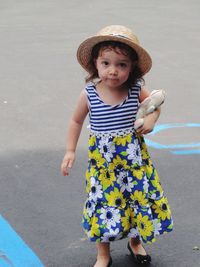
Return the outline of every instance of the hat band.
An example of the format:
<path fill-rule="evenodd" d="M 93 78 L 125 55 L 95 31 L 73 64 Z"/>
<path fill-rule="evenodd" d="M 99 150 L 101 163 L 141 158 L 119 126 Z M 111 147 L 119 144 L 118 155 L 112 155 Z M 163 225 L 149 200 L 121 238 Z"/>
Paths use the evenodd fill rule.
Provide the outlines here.
<path fill-rule="evenodd" d="M 110 36 L 121 37 L 119 38 L 129 39 L 127 40 L 131 41 L 133 40 L 128 37 L 124 35 L 118 34 L 109 34 Z"/>

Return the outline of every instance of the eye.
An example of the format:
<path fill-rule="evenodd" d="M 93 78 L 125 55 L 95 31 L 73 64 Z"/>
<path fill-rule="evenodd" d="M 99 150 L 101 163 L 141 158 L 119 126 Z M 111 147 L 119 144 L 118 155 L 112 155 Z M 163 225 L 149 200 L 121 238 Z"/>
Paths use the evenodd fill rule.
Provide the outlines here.
<path fill-rule="evenodd" d="M 122 68 L 126 68 L 127 66 L 127 64 L 125 63 L 121 63 L 118 65 Z"/>
<path fill-rule="evenodd" d="M 101 64 L 105 66 L 108 66 L 109 64 L 109 62 L 107 61 L 102 61 Z"/>

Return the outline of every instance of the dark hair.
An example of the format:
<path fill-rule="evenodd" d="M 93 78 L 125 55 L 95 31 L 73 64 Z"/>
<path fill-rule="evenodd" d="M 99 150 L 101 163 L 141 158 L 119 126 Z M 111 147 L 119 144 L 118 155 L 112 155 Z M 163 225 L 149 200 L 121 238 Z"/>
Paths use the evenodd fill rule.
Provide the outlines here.
<path fill-rule="evenodd" d="M 115 50 L 118 49 L 124 54 L 130 57 L 130 58 L 132 62 L 136 62 L 135 66 L 132 69 L 126 84 L 130 86 L 134 85 L 137 79 L 141 79 L 144 81 L 142 78 L 142 73 L 137 64 L 138 58 L 138 56 L 136 52 L 132 48 L 125 44 L 117 41 L 103 41 L 105 42 L 101 42 L 94 46 L 91 53 L 91 57 L 87 67 L 88 67 L 88 71 L 89 73 L 85 80 L 86 80 L 86 82 L 92 81 L 97 78 L 98 78 L 98 72 L 95 65 L 95 61 L 98 57 L 99 56 L 99 52 L 102 48 L 106 48 L 109 47 Z"/>

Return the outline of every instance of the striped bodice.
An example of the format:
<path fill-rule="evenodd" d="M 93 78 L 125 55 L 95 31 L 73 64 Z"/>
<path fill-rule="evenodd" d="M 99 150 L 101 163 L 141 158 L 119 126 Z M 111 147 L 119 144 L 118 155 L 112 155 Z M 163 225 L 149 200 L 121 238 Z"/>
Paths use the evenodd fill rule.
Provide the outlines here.
<path fill-rule="evenodd" d="M 138 100 L 141 88 L 141 83 L 139 80 L 136 84 L 129 89 L 128 95 L 124 101 L 120 104 L 116 105 L 110 105 L 103 102 L 99 96 L 93 83 L 87 84 L 85 89 L 87 94 L 89 106 L 89 110 L 90 126 L 92 131 L 99 132 L 109 132 L 121 130 L 131 128 L 133 128 L 134 123 L 136 115 L 138 108 L 139 100 Z"/>

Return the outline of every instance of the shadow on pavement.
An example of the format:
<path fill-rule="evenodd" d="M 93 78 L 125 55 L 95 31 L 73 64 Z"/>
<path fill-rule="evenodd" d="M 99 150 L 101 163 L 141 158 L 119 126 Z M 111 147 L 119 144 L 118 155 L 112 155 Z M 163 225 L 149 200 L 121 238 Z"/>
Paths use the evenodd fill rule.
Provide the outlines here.
<path fill-rule="evenodd" d="M 81 217 L 85 191 L 85 179 L 84 175 L 87 163 L 87 151 L 77 150 L 77 159 L 73 169 L 69 177 L 63 177 L 60 173 L 60 163 L 62 159 L 64 151 L 59 150 L 55 151 L 42 150 L 40 151 L 21 151 L 9 153 L 0 157 L 0 167 L 1 171 L 0 180 L 0 184 L 1 192 L 0 196 L 1 210 L 1 215 L 6 218 L 15 230 L 22 238 L 40 258 L 45 266 L 70 267 L 89 267 L 94 264 L 96 256 L 95 246 L 88 242 L 81 226 Z M 164 236 L 158 237 L 155 244 L 146 246 L 147 250 L 151 255 L 153 260 L 152 267 L 174 267 L 179 265 L 182 267 L 196 267 L 200 266 L 200 252 L 192 250 L 194 246 L 200 246 L 200 242 L 199 227 L 200 223 L 199 210 L 199 190 L 200 186 L 199 175 L 199 161 L 196 156 L 189 155 L 185 156 L 175 156 L 163 151 L 151 150 L 152 157 L 155 162 L 160 175 L 162 184 L 169 199 L 171 205 L 174 218 L 175 228 L 173 232 Z M 132 263 L 126 247 L 127 240 L 115 242 L 111 245 L 113 261 L 113 267 L 137 266 Z"/>

